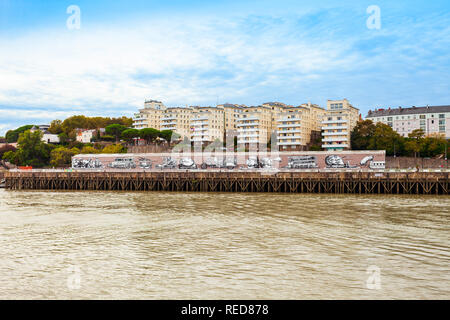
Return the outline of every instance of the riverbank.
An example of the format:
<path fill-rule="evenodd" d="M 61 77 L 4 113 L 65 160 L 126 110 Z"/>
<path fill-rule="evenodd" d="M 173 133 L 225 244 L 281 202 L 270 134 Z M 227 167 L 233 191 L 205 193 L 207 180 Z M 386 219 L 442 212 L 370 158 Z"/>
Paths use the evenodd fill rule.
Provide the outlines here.
<path fill-rule="evenodd" d="M 97 172 L 19 171 L 10 171 L 5 174 L 6 188 L 14 190 L 81 190 L 126 191 L 173 191 L 196 192 L 256 192 L 279 193 L 323 193 L 346 194 L 423 194 L 448 195 L 450 189 L 449 172 L 345 172 L 340 171 L 332 172 L 315 172 L 293 171 L 289 172 L 253 171 L 155 171 L 144 172 Z"/>

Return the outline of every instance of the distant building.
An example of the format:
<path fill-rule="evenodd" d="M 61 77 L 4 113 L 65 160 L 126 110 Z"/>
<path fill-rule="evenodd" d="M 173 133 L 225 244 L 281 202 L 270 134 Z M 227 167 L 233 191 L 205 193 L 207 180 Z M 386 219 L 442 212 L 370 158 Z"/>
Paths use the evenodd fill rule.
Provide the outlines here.
<path fill-rule="evenodd" d="M 349 150 L 351 146 L 350 136 L 351 132 L 358 122 L 359 114 L 359 110 L 351 105 L 347 99 L 341 100 L 328 100 L 327 105 L 327 112 L 324 114 L 322 124 L 322 148 L 328 151 L 338 151 Z"/>
<path fill-rule="evenodd" d="M 89 129 L 78 129 L 77 132 L 76 140 L 79 142 L 84 143 L 90 143 L 97 133 L 97 130 L 93 129 L 87 130 Z"/>
<path fill-rule="evenodd" d="M 369 111 L 366 119 L 372 120 L 375 123 L 381 122 L 390 126 L 397 132 L 404 137 L 407 137 L 409 133 L 417 129 L 422 129 L 425 133 L 425 135 L 430 135 L 441 134 L 450 140 L 450 106 L 427 106 L 425 107 L 418 107 L 404 108 L 400 107 L 395 109 L 376 109 L 373 111 Z"/>
<path fill-rule="evenodd" d="M 46 143 L 49 144 L 49 143 L 56 144 L 60 143 L 60 139 L 58 135 L 50 133 L 49 131 L 50 125 L 35 125 L 37 126 L 33 126 L 30 130 L 31 132 L 40 131 L 43 133 L 42 139 L 41 140 Z"/>

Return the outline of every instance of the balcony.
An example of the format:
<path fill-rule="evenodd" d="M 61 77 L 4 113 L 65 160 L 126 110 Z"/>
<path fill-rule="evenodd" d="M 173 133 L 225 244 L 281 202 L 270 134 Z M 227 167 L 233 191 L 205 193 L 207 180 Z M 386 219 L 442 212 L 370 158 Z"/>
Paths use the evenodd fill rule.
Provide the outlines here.
<path fill-rule="evenodd" d="M 239 133 L 238 138 L 258 138 L 259 136 L 259 134 L 240 134 Z"/>
<path fill-rule="evenodd" d="M 249 116 L 251 117 L 241 118 L 236 119 L 236 121 L 251 121 L 255 120 L 259 121 L 259 117 L 253 116 Z"/>
<path fill-rule="evenodd" d="M 241 133 L 250 132 L 259 132 L 259 129 L 257 128 L 247 128 L 243 129 L 239 129 L 237 130 L 239 133 L 243 132 Z"/>
<path fill-rule="evenodd" d="M 287 133 L 285 134 L 296 133 L 301 133 L 301 130 L 295 129 L 297 130 L 277 130 L 277 134 L 283 134 Z"/>
<path fill-rule="evenodd" d="M 193 130 L 191 131 L 198 132 L 202 132 L 210 130 L 207 128 L 193 128 Z"/>
<path fill-rule="evenodd" d="M 279 142 L 278 145 L 281 146 L 297 145 L 303 145 L 303 143 L 299 142 Z"/>
<path fill-rule="evenodd" d="M 327 138 L 322 140 L 324 142 L 347 142 L 348 140 L 348 138 Z"/>
<path fill-rule="evenodd" d="M 276 121 L 278 122 L 288 122 L 301 121 L 301 118 L 283 118 L 285 119 L 280 119 Z"/>
<path fill-rule="evenodd" d="M 322 132 L 322 136 L 347 136 L 347 132 Z"/>
<path fill-rule="evenodd" d="M 322 148 L 347 148 L 350 146 L 347 144 L 326 144 L 322 145 Z"/>
<path fill-rule="evenodd" d="M 171 121 L 173 122 L 162 122 L 160 123 L 162 127 L 163 126 L 171 125 L 175 125 L 178 123 L 175 121 Z"/>
<path fill-rule="evenodd" d="M 345 122 L 345 124 L 349 121 L 347 120 L 325 120 L 327 121 L 322 121 L 322 124 L 344 124 Z"/>
<path fill-rule="evenodd" d="M 202 138 L 194 138 L 190 141 L 196 142 L 199 142 L 210 141 L 209 137 L 204 137 Z"/>
<path fill-rule="evenodd" d="M 161 130 L 170 130 L 174 131 L 178 128 L 174 127 L 166 127 L 162 125 L 161 128 Z"/>
<path fill-rule="evenodd" d="M 178 119 L 177 118 L 176 116 L 169 116 L 161 118 L 161 121 L 174 120 Z"/>
<path fill-rule="evenodd" d="M 191 122 L 191 125 L 194 126 L 203 126 L 203 125 L 207 126 L 208 124 L 208 122 Z"/>
<path fill-rule="evenodd" d="M 322 130 L 339 130 L 339 129 L 343 130 L 347 130 L 348 128 L 348 126 L 325 126 L 327 127 L 322 127 Z"/>
<path fill-rule="evenodd" d="M 204 132 L 196 132 L 191 135 L 191 136 L 195 137 L 199 137 L 205 136 L 209 135 Z"/>
<path fill-rule="evenodd" d="M 236 124 L 236 127 L 244 127 L 253 126 L 251 127 L 255 126 L 258 126 L 258 123 L 256 122 L 252 122 L 254 123 L 242 123 Z"/>
<path fill-rule="evenodd" d="M 255 139 L 251 140 L 238 140 L 237 143 L 240 144 L 246 144 L 255 143 L 259 143 L 259 140 Z"/>
<path fill-rule="evenodd" d="M 281 128 L 297 128 L 303 126 L 300 124 L 285 124 L 283 125 L 279 125 L 276 127 Z"/>
<path fill-rule="evenodd" d="M 206 116 L 200 116 L 195 118 L 194 118 L 190 121 L 200 121 L 207 120 L 210 118 Z"/>
<path fill-rule="evenodd" d="M 277 139 L 280 140 L 296 139 L 300 139 L 303 137 L 298 135 L 294 135 L 292 136 L 278 136 Z"/>

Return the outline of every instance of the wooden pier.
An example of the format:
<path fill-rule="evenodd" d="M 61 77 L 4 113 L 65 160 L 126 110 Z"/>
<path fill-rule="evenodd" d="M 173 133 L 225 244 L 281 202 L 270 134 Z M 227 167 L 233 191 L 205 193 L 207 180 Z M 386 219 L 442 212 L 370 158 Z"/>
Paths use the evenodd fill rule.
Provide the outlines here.
<path fill-rule="evenodd" d="M 342 194 L 408 194 L 449 195 L 449 172 L 419 172 L 415 173 L 389 172 L 382 173 L 370 172 L 284 172 L 273 173 L 232 171 L 227 172 L 211 171 L 191 171 L 187 172 L 179 171 L 166 172 L 162 171 L 142 172 L 9 172 L 5 172 L 6 188 L 12 190 L 92 190 L 115 191 L 158 191 L 201 192 L 263 192 L 286 193 L 319 193 Z"/>

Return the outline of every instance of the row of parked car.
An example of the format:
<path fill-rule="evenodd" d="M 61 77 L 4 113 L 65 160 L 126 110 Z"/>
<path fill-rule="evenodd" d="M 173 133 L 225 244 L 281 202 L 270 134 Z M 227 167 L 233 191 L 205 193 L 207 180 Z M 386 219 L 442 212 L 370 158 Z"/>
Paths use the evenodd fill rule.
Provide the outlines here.
<path fill-rule="evenodd" d="M 138 159 L 137 164 L 133 158 L 116 158 L 114 161 L 108 164 L 108 168 L 121 169 L 133 169 L 137 168 L 146 169 L 151 169 L 153 166 L 152 161 L 148 159 Z M 161 169 L 198 169 L 199 167 L 192 158 L 182 158 L 177 161 L 177 160 L 171 157 L 165 157 L 161 164 L 157 164 L 154 168 Z M 200 166 L 201 169 L 207 169 L 211 168 L 218 169 L 228 169 L 230 170 L 238 168 L 238 166 L 236 158 L 219 158 L 213 157 L 205 160 Z M 282 161 L 278 158 L 276 159 L 253 157 L 249 157 L 246 162 L 246 168 L 273 168 L 273 161 Z M 77 166 L 80 168 L 90 168 L 90 166 Z"/>

